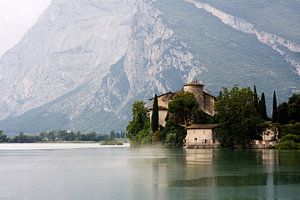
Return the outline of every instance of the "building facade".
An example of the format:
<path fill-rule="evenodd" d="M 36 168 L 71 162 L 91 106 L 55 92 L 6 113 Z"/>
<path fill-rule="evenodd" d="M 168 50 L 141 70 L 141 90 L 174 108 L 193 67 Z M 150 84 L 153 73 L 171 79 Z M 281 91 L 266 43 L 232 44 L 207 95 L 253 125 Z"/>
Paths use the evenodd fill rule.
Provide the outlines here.
<path fill-rule="evenodd" d="M 215 129 L 216 129 L 218 125 L 216 124 L 192 124 L 186 128 L 187 130 L 187 134 L 185 140 L 185 147 L 188 148 L 217 148 L 219 147 L 219 143 L 216 138 L 216 134 Z"/>

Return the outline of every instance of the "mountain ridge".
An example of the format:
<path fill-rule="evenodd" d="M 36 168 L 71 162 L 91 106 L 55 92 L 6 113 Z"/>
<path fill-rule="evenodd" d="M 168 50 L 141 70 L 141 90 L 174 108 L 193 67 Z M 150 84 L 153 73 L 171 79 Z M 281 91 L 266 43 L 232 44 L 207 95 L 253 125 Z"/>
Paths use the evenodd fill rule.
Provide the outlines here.
<path fill-rule="evenodd" d="M 39 22 L 25 35 L 21 42 L 8 52 L 0 61 L 0 82 L 3 86 L 0 91 L 4 95 L 0 102 L 0 128 L 8 132 L 36 132 L 53 129 L 65 129 L 87 131 L 107 132 L 114 129 L 123 131 L 130 117 L 131 104 L 137 99 L 146 100 L 155 94 L 179 89 L 183 84 L 196 78 L 201 79 L 211 93 L 217 95 L 221 87 L 229 87 L 235 84 L 242 86 L 247 86 L 259 83 L 257 87 L 270 93 L 276 88 L 281 101 L 292 93 L 299 91 L 300 79 L 298 75 L 292 71 L 292 67 L 278 52 L 246 33 L 239 32 L 221 22 L 214 16 L 198 9 L 189 2 L 182 0 L 167 0 L 161 1 L 139 0 L 107 0 L 99 1 L 78 0 L 72 1 L 52 1 L 51 5 L 40 18 Z"/>
<path fill-rule="evenodd" d="M 161 20 L 159 11 L 153 8 L 149 2 L 137 1 L 113 1 L 107 1 L 97 2 L 101 5 L 105 4 L 112 7 L 112 12 L 116 15 L 107 14 L 106 9 L 95 25 L 92 20 L 81 20 L 88 18 L 96 19 L 94 13 L 90 14 L 95 5 L 96 1 L 89 6 L 89 1 L 74 1 L 68 7 L 70 1 L 61 2 L 58 9 L 55 0 L 34 29 L 44 31 L 44 22 L 53 29 L 48 30 L 51 34 L 44 33 L 46 45 L 30 45 L 44 50 L 37 56 L 49 66 L 41 65 L 31 73 L 43 76 L 36 78 L 36 82 L 31 80 L 35 77 L 26 78 L 27 72 L 20 78 L 23 83 L 15 83 L 19 97 L 12 98 L 16 103 L 11 106 L 11 111 L 3 117 L 17 117 L 33 109 L 41 106 L 42 115 L 61 113 L 68 118 L 61 121 L 68 121 L 65 128 L 74 129 L 84 129 L 81 124 L 90 124 L 83 118 L 92 119 L 88 116 L 100 113 L 105 116 L 112 115 L 117 119 L 111 121 L 128 119 L 129 107 L 135 98 L 151 95 L 156 91 L 161 91 L 170 89 L 169 81 L 173 82 L 172 78 L 167 77 L 163 78 L 166 70 L 176 71 L 178 79 L 184 82 L 200 73 L 200 68 L 195 69 L 192 56 L 186 49 L 184 43 L 176 39 L 173 35 L 173 31 L 166 26 Z M 69 10 L 75 9 L 71 14 L 73 22 L 61 19 L 61 9 L 65 7 Z M 70 29 L 76 31 L 81 27 L 84 31 L 71 36 L 68 32 L 65 37 L 65 23 L 69 23 Z M 22 42 L 30 40 L 35 43 L 35 31 L 30 31 Z M 88 32 L 92 26 L 102 27 L 103 34 L 94 36 L 97 29 Z M 72 16 L 78 7 L 86 16 Z M 103 120 L 96 128 L 101 129 L 106 123 L 102 116 L 95 120 Z M 74 90 L 70 98 L 62 98 L 69 92 Z M 98 44 L 89 48 L 93 44 L 88 40 L 96 40 Z M 18 104 L 21 95 L 25 96 L 22 104 Z M 58 97 L 62 97 L 60 102 L 52 104 Z M 11 89 L 6 93 L 14 93 L 16 89 Z M 29 59 L 25 64 L 30 65 L 33 61 Z M 83 39 L 74 42 L 78 36 Z M 85 83 L 85 89 L 78 89 Z M 43 105 L 50 105 L 45 111 Z M 73 73 L 69 71 L 74 69 L 78 71 Z M 18 53 L 18 45 L 16 49 L 18 55 L 25 52 Z M 126 88 L 119 90 L 120 85 Z M 61 23 L 54 23 L 57 19 Z M 33 99 L 28 101 L 27 96 Z M 54 36 L 55 42 L 50 38 Z M 43 69 L 43 73 L 37 73 Z M 28 79 L 33 82 L 27 83 Z M 162 63 L 165 68 L 161 68 Z M 119 64 L 122 69 L 118 69 Z M 4 124 L 9 122 L 4 120 Z M 82 6 L 77 5 L 77 2 Z"/>

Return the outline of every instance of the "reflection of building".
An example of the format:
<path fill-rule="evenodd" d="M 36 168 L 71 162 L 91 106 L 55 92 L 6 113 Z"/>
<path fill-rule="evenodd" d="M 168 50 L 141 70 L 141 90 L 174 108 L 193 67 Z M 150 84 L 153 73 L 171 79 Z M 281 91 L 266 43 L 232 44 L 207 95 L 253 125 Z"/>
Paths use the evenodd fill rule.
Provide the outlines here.
<path fill-rule="evenodd" d="M 186 148 L 216 148 L 219 146 L 219 142 L 216 140 L 216 136 L 215 129 L 217 126 L 216 124 L 193 124 L 187 127 L 187 133 L 185 141 Z"/>
<path fill-rule="evenodd" d="M 212 116 L 216 113 L 214 111 L 215 97 L 204 91 L 204 85 L 201 84 L 196 81 L 192 82 L 184 85 L 181 91 L 175 92 L 176 93 L 170 92 L 159 95 L 158 98 L 159 119 L 159 125 L 164 126 L 165 124 L 165 120 L 168 114 L 168 107 L 169 103 L 177 93 L 188 92 L 192 93 L 195 97 L 199 105 L 199 109 L 200 109 L 207 114 Z M 152 109 L 154 98 L 151 98 L 149 103 L 150 107 L 149 109 L 150 113 L 150 119 L 152 114 Z"/>
<path fill-rule="evenodd" d="M 213 149 L 187 149 L 185 150 L 186 156 L 186 160 L 187 164 L 192 165 L 197 164 L 201 165 L 202 164 L 207 164 L 211 165 L 213 161 Z"/>
<path fill-rule="evenodd" d="M 278 155 L 278 151 L 271 149 L 260 149 L 262 150 L 258 150 L 258 152 L 261 152 L 263 165 L 269 166 L 270 165 L 274 167 L 274 165 L 278 165 L 279 161 Z"/>

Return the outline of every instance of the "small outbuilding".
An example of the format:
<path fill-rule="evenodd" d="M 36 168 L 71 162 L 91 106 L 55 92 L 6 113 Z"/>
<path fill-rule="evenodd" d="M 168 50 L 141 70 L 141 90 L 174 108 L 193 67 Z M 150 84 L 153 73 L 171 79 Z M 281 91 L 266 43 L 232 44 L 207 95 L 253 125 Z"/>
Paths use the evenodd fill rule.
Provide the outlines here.
<path fill-rule="evenodd" d="M 216 134 L 215 129 L 219 126 L 216 124 L 192 124 L 186 128 L 187 130 L 187 134 L 185 140 L 185 147 L 188 148 L 217 148 L 219 147 L 219 143 L 216 138 Z"/>

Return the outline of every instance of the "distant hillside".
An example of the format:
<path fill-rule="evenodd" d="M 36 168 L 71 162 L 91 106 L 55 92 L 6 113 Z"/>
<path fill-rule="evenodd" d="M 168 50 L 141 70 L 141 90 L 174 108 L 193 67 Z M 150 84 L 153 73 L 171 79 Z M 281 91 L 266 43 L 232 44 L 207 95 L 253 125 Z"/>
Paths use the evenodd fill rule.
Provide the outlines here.
<path fill-rule="evenodd" d="M 112 130 L 124 129 L 130 117 L 131 104 L 137 99 L 147 99 L 157 93 L 180 89 L 181 85 L 196 78 L 205 84 L 211 94 L 217 95 L 221 87 L 230 87 L 236 84 L 243 86 L 257 86 L 259 92 L 264 91 L 270 104 L 273 90 L 276 90 L 280 101 L 284 100 L 294 92 L 300 92 L 300 36 L 299 12 L 300 2 L 294 1 L 256 1 L 247 2 L 227 1 L 155 0 L 103 0 L 99 1 L 77 0 L 54 0 L 38 21 L 15 47 L 9 50 L 0 61 L 0 119 L 0 128 L 8 132 L 38 132 L 42 130 L 59 129 L 105 132 Z"/>

